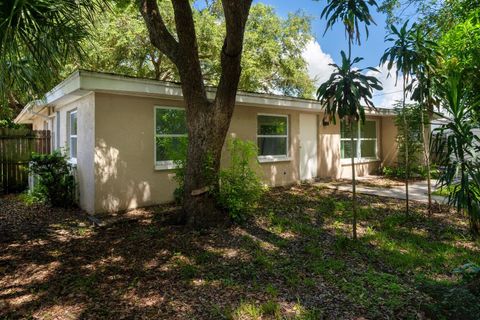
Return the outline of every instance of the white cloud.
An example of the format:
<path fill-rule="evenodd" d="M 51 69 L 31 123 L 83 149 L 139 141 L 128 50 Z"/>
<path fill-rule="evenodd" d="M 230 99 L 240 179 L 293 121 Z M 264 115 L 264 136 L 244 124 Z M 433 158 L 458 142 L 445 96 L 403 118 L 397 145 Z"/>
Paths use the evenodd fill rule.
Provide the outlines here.
<path fill-rule="evenodd" d="M 402 80 L 400 77 L 395 85 L 395 81 L 396 68 L 395 63 L 390 71 L 389 71 L 386 64 L 375 67 L 381 72 L 368 71 L 366 74 L 370 76 L 376 76 L 382 83 L 383 91 L 373 91 L 373 99 L 375 106 L 385 108 L 393 108 L 396 102 L 402 100 Z M 315 82 L 317 86 L 328 80 L 334 68 L 328 64 L 334 63 L 333 57 L 323 51 L 318 41 L 312 40 L 307 45 L 302 55 L 308 64 L 308 71 L 309 75 Z M 407 96 L 407 102 L 411 102 L 408 98 Z"/>
<path fill-rule="evenodd" d="M 302 55 L 308 64 L 308 72 L 310 77 L 314 80 L 316 85 L 319 85 L 328 80 L 333 70 L 333 67 L 328 65 L 334 62 L 332 58 L 329 54 L 323 52 L 320 45 L 316 40 L 311 40 L 307 45 Z"/>
<path fill-rule="evenodd" d="M 368 71 L 366 75 L 372 76 L 376 76 L 381 82 L 383 87 L 383 91 L 373 91 L 373 101 L 376 107 L 389 108 L 393 108 L 395 103 L 402 100 L 402 83 L 401 74 L 398 75 L 400 76 L 396 85 L 395 84 L 396 67 L 395 63 L 390 71 L 387 68 L 387 64 L 375 67 L 381 72 Z M 410 101 L 407 95 L 407 102 Z"/>

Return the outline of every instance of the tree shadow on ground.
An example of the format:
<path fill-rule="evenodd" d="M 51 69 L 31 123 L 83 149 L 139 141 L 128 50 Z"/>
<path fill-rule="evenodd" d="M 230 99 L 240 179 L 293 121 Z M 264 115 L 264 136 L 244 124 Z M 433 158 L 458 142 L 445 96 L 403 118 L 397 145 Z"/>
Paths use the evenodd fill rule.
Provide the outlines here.
<path fill-rule="evenodd" d="M 380 240 L 365 232 L 360 243 L 352 243 L 343 228 L 349 220 L 347 195 L 307 186 L 273 189 L 260 204 L 256 216 L 244 225 L 198 232 L 179 226 L 167 225 L 156 217 L 116 223 L 105 228 L 84 228 L 85 219 L 77 214 L 77 222 L 67 215 L 67 225 L 60 216 L 38 227 L 44 231 L 4 241 L 0 248 L 0 266 L 3 272 L 0 282 L 0 301 L 7 301 L 0 307 L 0 315 L 6 317 L 21 317 L 120 318 L 125 317 L 183 319 L 189 318 L 210 319 L 261 315 L 265 318 L 328 319 L 350 318 L 368 316 L 373 318 L 400 317 L 422 312 L 421 304 L 430 298 L 423 295 L 419 298 L 417 289 L 408 270 L 401 270 L 398 263 L 411 253 L 397 252 L 382 243 L 374 242 Z M 391 241 L 411 245 L 431 241 L 431 237 L 405 228 L 400 235 L 394 234 L 395 221 L 375 223 L 366 211 L 362 228 L 372 225 L 378 233 Z M 407 260 L 413 260 L 415 267 L 427 263 L 415 254 Z M 402 215 L 399 209 L 385 213 L 385 217 Z M 376 198 L 362 199 L 362 206 L 370 206 Z M 466 256 L 478 252 L 473 249 L 464 249 Z M 418 246 L 421 253 L 429 247 Z M 448 243 L 438 250 L 448 249 Z M 438 264 L 447 263 L 442 259 Z"/>

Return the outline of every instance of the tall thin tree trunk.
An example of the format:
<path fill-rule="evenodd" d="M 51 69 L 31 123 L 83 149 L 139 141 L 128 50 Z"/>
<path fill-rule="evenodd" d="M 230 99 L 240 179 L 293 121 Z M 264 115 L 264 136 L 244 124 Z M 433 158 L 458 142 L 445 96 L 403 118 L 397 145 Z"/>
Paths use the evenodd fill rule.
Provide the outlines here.
<path fill-rule="evenodd" d="M 357 241 L 357 211 L 356 188 L 356 180 L 355 169 L 354 136 L 353 127 L 354 121 L 350 118 L 350 126 L 351 140 L 350 138 L 351 146 L 351 156 L 352 178 L 352 200 L 353 218 L 352 225 L 353 239 Z M 349 37 L 348 46 L 348 59 L 351 60 L 351 53 L 352 41 Z"/>
<path fill-rule="evenodd" d="M 351 144 L 351 155 L 352 177 L 352 197 L 353 219 L 353 239 L 356 240 L 357 238 L 357 213 L 356 192 L 356 184 L 355 163 L 355 155 L 354 151 L 355 151 L 353 134 L 354 134 L 353 130 L 353 126 L 354 122 L 350 120 Z"/>
<path fill-rule="evenodd" d="M 426 167 L 427 173 L 427 182 L 428 204 L 428 214 L 431 215 L 432 213 L 432 200 L 431 185 L 430 162 L 430 141 L 429 137 L 430 139 L 429 133 L 427 136 L 426 130 L 423 104 L 421 102 L 421 118 L 422 126 L 421 126 L 423 142 L 424 146 L 424 162 Z"/>
<path fill-rule="evenodd" d="M 406 214 L 409 215 L 409 178 L 410 174 L 409 165 L 409 150 L 408 146 L 409 138 L 409 131 L 408 124 L 406 116 L 406 76 L 404 72 L 403 79 L 403 99 L 402 104 L 403 112 L 404 130 L 405 158 L 405 171 L 406 175 L 405 179 L 406 201 Z"/>

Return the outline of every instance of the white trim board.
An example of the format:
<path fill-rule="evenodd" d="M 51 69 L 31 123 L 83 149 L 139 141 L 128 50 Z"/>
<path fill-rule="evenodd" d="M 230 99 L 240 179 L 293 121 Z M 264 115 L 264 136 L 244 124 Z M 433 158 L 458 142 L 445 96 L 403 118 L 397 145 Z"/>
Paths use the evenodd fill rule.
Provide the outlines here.
<path fill-rule="evenodd" d="M 183 100 L 182 90 L 180 85 L 175 83 L 97 72 L 82 70 L 77 70 L 67 78 L 48 92 L 39 104 L 44 106 L 49 105 L 53 105 L 57 106 L 68 102 L 83 96 L 91 92 L 103 92 L 108 93 L 152 97 L 175 100 Z M 322 112 L 322 106 L 318 101 L 286 96 L 238 91 L 236 98 L 237 105 L 252 106 L 256 106 L 268 108 L 294 110 L 313 112 Z M 367 111 L 367 115 L 378 116 L 390 116 L 394 115 L 394 111 L 390 109 L 378 108 L 374 110 Z M 29 119 L 23 119 L 25 115 L 24 109 L 31 108 L 28 104 L 15 120 L 18 123 L 25 123 Z M 207 95 L 209 99 L 214 99 L 216 90 L 215 88 L 207 87 Z"/>

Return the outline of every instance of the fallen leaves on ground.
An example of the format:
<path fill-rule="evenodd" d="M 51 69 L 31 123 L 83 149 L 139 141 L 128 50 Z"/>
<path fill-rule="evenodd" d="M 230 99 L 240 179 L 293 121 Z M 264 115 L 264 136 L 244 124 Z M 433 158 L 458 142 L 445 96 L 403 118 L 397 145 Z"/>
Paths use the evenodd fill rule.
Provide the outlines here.
<path fill-rule="evenodd" d="M 310 185 L 271 189 L 260 203 L 256 214 L 245 225 L 199 231 L 165 223 L 165 215 L 175 213 L 173 206 L 161 206 L 130 211 L 126 216 L 135 218 L 121 219 L 121 215 L 101 218 L 115 221 L 100 228 L 93 227 L 85 214 L 78 210 L 51 209 L 40 205 L 26 206 L 14 196 L 0 197 L 0 317 L 13 318 L 60 319 L 281 319 L 338 319 L 428 317 L 421 305 L 433 303 L 430 296 L 418 290 L 413 277 L 420 272 L 426 276 L 443 276 L 451 280 L 450 265 L 430 267 L 420 260 L 411 260 L 413 271 L 396 264 L 397 255 L 411 254 L 417 248 L 406 246 L 397 252 L 388 252 L 381 237 L 372 237 L 376 230 L 388 230 L 391 217 L 403 217 L 403 201 L 366 196 L 360 196 L 360 242 L 356 244 L 349 240 L 349 194 L 310 186 Z M 466 226 L 462 218 L 451 214 L 447 208 L 427 220 L 424 205 L 414 204 L 419 219 L 396 219 L 390 223 L 398 223 L 399 237 L 403 231 L 430 243 L 452 241 L 444 237 L 446 233 L 466 235 Z M 459 251 L 479 253 L 478 243 L 458 240 Z M 395 234 L 385 233 L 395 241 Z"/>

